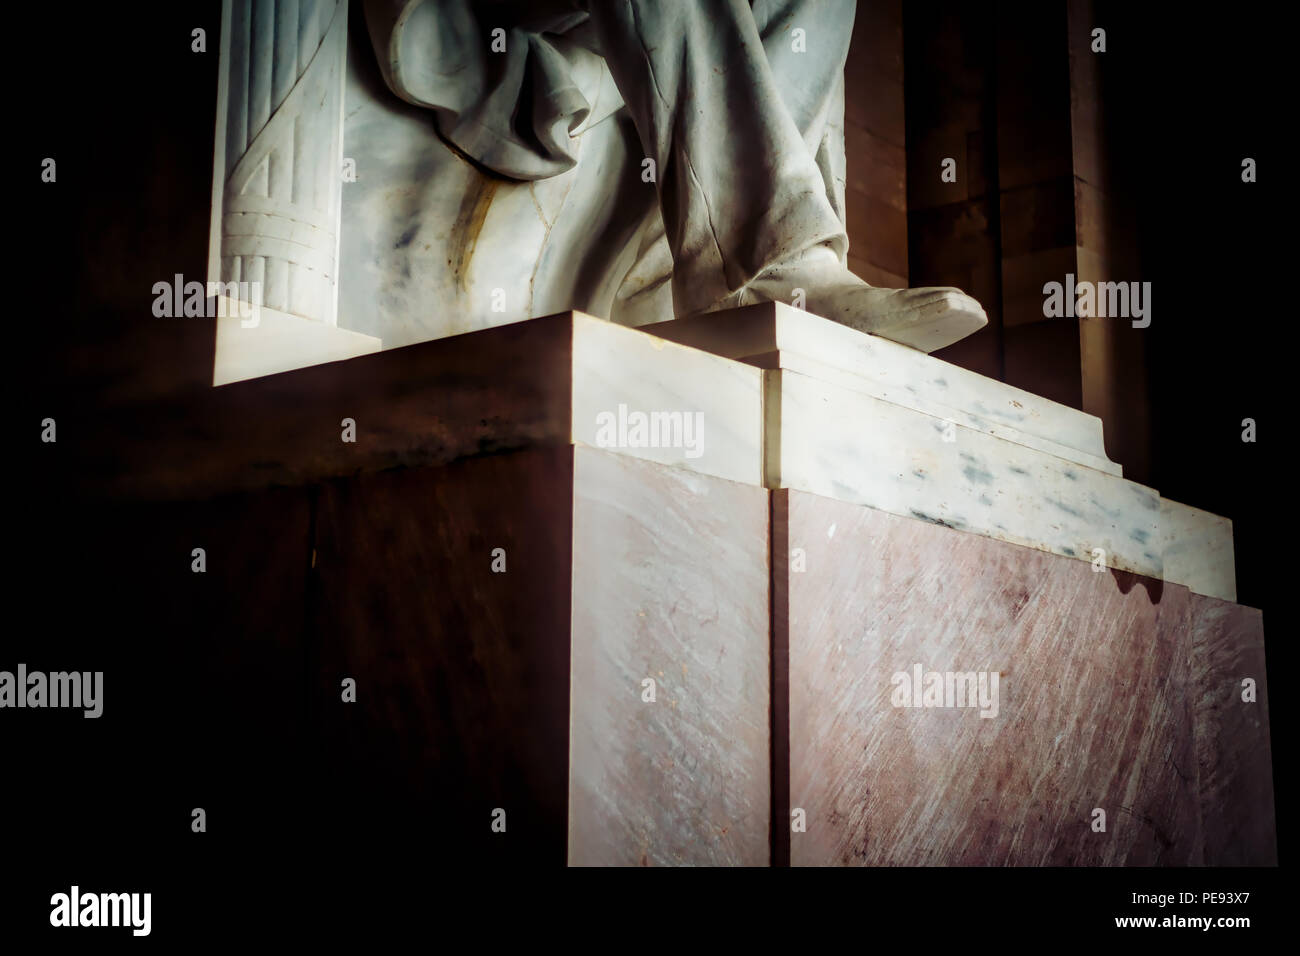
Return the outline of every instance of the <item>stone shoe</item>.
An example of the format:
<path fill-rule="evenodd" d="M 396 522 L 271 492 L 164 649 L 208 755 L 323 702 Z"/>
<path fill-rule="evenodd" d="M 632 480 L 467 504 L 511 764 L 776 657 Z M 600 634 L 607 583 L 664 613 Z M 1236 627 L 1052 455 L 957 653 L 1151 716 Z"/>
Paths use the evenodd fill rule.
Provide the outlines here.
<path fill-rule="evenodd" d="M 891 340 L 928 353 L 952 344 L 987 325 L 987 315 L 977 300 L 953 287 L 894 289 L 873 287 L 846 269 L 830 249 L 818 246 L 790 265 L 769 268 L 732 296 L 731 307 L 769 301 L 795 302 L 797 289 L 803 289 L 805 311 L 856 329 Z"/>

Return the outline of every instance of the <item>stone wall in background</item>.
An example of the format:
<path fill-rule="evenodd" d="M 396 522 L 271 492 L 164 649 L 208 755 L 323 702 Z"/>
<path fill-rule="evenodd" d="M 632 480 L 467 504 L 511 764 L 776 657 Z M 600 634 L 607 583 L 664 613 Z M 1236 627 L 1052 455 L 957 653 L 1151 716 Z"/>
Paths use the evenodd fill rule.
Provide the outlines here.
<path fill-rule="evenodd" d="M 908 235 L 903 73 L 903 21 L 901 0 L 859 4 L 845 74 L 846 217 L 850 241 L 849 264 L 852 271 L 874 285 L 889 287 L 908 286 Z"/>
<path fill-rule="evenodd" d="M 1099 416 L 1105 425 L 1108 452 L 1136 480 L 1149 482 L 1151 471 L 1145 332 L 1123 317 L 1049 317 L 1044 314 L 1045 283 L 1139 281 L 1133 190 L 1115 129 L 1115 102 L 1125 94 L 1108 75 L 1106 53 L 1092 51 L 1092 29 L 1112 20 L 1090 0 L 998 9 L 991 3 L 961 4 L 940 1 L 908 4 L 905 19 L 906 161 L 906 215 L 910 285 L 955 285 L 976 296 L 991 317 L 987 328 L 939 353 L 943 359 Z M 953 182 L 942 177 L 945 160 L 955 161 Z M 850 215 L 850 239 L 858 240 Z"/>

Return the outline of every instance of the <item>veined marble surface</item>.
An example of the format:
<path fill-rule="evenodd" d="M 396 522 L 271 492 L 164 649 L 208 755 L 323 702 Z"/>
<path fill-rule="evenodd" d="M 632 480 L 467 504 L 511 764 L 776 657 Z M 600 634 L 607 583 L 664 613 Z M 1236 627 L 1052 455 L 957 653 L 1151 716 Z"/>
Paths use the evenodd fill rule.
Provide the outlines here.
<path fill-rule="evenodd" d="M 581 447 L 573 449 L 570 714 L 568 782 L 568 862 L 572 865 L 768 865 L 770 824 L 768 494 L 763 489 Z M 648 701 L 646 679 L 653 681 L 654 701 Z"/>
<path fill-rule="evenodd" d="M 572 441 L 754 485 L 763 485 L 762 458 L 763 437 L 762 372 L 751 367 L 576 312 L 572 314 Z M 602 432 L 603 415 L 625 420 L 635 413 L 663 416 L 692 415 L 699 427 L 697 448 L 678 445 L 652 447 L 630 443 L 608 446 L 609 431 Z"/>
<path fill-rule="evenodd" d="M 1122 474 L 1121 466 L 1106 458 L 1101 419 L 881 338 L 869 335 L 781 303 L 774 302 L 642 327 L 656 335 L 768 369 L 788 369 L 825 381 L 1117 476 Z"/>
<path fill-rule="evenodd" d="M 1094 549 L 1103 549 L 1105 566 L 1163 578 L 1160 529 L 1160 497 L 1153 489 L 964 426 L 954 425 L 924 413 L 787 370 L 767 372 L 767 478 L 769 486 L 797 489 L 1076 558 L 1094 560 Z"/>
<path fill-rule="evenodd" d="M 1165 579 L 1185 585 L 1194 592 L 1236 602 L 1235 567 L 1232 524 L 1229 519 L 1167 499 L 1161 498 L 1161 521 Z"/>
<path fill-rule="evenodd" d="M 136 415 L 128 432 L 101 431 L 80 445 L 76 472 L 96 494 L 118 494 L 132 498 L 173 499 L 297 485 L 363 472 L 432 465 L 527 448 L 585 445 L 762 487 L 762 370 L 574 312 L 564 313 L 223 385 Z M 691 420 L 690 444 L 637 442 L 634 429 L 602 431 L 601 419 Z M 371 343 L 369 338 L 332 327 L 327 331 Z M 349 420 L 356 429 L 350 442 L 343 432 Z M 264 307 L 261 330 L 271 327 Z M 174 452 L 159 457 L 163 444 Z"/>
<path fill-rule="evenodd" d="M 1230 521 L 1162 499 L 1155 490 L 1124 479 L 1115 470 L 1081 464 L 1082 451 L 1022 430 L 1013 439 L 988 423 L 938 408 L 921 386 L 920 371 L 972 390 L 985 379 L 957 377 L 954 367 L 880 339 L 869 344 L 916 366 L 911 405 L 892 400 L 908 389 L 891 385 L 884 398 L 862 377 L 791 349 L 777 349 L 781 363 L 806 362 L 798 368 L 764 369 L 574 311 L 223 387 L 218 400 L 159 428 L 177 428 L 199 457 L 223 461 L 231 488 L 255 481 L 290 483 L 373 467 L 425 464 L 538 445 L 580 444 L 756 486 L 795 488 L 1091 562 L 1101 548 L 1105 566 L 1168 580 L 1210 596 L 1235 600 Z M 1097 420 L 1042 399 L 1025 400 L 1026 424 L 1045 434 L 1054 415 L 1074 443 L 1088 446 L 1084 428 L 1069 425 Z M 691 422 L 692 430 L 666 442 L 636 433 L 635 418 Z M 359 423 L 356 445 L 339 444 L 337 430 L 344 415 Z M 815 318 L 812 325 L 786 324 L 835 337 L 872 338 L 845 328 L 828 333 Z M 222 477 L 209 468 L 185 481 L 214 484 Z M 735 323 L 735 316 L 721 313 L 691 321 Z M 1001 383 L 987 382 L 991 397 L 1007 398 Z M 321 394 L 329 395 L 329 413 L 318 409 Z M 160 439 L 141 433 L 142 449 Z M 993 406 L 974 397 L 967 408 Z M 139 487 L 149 475 L 130 478 Z"/>
<path fill-rule="evenodd" d="M 806 831 L 787 836 L 793 865 L 1276 865 L 1276 850 L 1262 620 L 1257 611 L 1119 572 L 1098 574 L 1077 562 L 795 491 L 773 493 L 773 628 L 775 652 L 788 660 L 788 701 L 774 694 L 774 759 L 789 770 L 789 806 L 806 811 Z M 895 696 L 895 675 L 926 672 L 999 674 L 995 713 L 982 702 Z M 1243 677 L 1258 681 L 1258 702 L 1241 700 Z M 1108 815 L 1105 833 L 1092 830 L 1096 807 Z"/>
<path fill-rule="evenodd" d="M 771 488 L 799 489 L 1091 562 L 1100 548 L 1105 566 L 1183 584 L 1196 593 L 1235 601 L 1232 531 L 1229 520 L 1161 498 L 1157 491 L 1123 478 L 1120 466 L 1106 458 L 1100 419 L 901 346 L 776 302 L 643 327 L 643 331 L 765 368 L 765 483 Z"/>

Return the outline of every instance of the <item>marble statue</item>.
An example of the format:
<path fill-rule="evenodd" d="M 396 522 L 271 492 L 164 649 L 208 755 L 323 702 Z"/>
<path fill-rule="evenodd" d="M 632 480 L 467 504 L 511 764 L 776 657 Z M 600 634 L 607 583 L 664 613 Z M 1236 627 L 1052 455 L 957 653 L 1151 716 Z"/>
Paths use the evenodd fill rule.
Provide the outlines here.
<path fill-rule="evenodd" d="M 976 331 L 988 321 L 979 303 L 953 287 L 899 290 L 875 288 L 848 271 L 843 196 L 843 74 L 855 8 L 855 0 L 568 0 L 367 0 L 366 20 L 384 81 L 403 100 L 432 110 L 441 137 L 480 168 L 508 180 L 531 182 L 561 175 L 578 163 L 576 144 L 587 130 L 617 113 L 631 119 L 643 157 L 596 163 L 587 175 L 600 176 L 602 167 L 656 184 L 653 199 L 625 210 L 626 218 L 646 220 L 652 241 L 641 240 L 642 255 L 621 277 L 651 287 L 671 282 L 671 319 L 764 301 L 800 302 L 809 312 L 929 352 Z"/>
<path fill-rule="evenodd" d="M 752 303 L 777 300 L 927 352 L 969 335 L 988 321 L 977 301 L 952 288 L 901 290 L 874 288 L 848 271 L 845 223 L 844 69 L 855 10 L 854 0 L 430 0 L 224 0 L 208 279 L 260 288 L 261 328 L 218 325 L 216 380 L 223 382 L 576 309 L 631 327 Z"/>

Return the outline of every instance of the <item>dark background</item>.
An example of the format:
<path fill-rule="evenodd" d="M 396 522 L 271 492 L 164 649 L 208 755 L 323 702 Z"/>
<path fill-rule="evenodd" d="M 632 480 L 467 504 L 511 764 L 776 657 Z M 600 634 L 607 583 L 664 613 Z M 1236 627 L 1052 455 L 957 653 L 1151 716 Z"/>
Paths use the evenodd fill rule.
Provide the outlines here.
<path fill-rule="evenodd" d="M 1060 873 L 1052 875 L 931 873 L 705 876 L 608 886 L 619 877 L 551 873 L 541 876 L 442 865 L 455 820 L 384 829 L 349 824 L 323 773 L 329 754 L 279 751 L 301 727 L 270 733 L 242 714 L 237 700 L 266 684 L 240 662 L 190 641 L 184 620 L 151 612 L 156 589 L 191 589 L 194 614 L 213 614 L 239 596 L 209 593 L 148 548 L 159 532 L 141 527 L 136 506 L 95 497 L 93 479 L 67 448 L 94 433 L 107 471 L 139 464 L 112 460 L 113 435 L 127 436 L 152 402 L 180 402 L 209 388 L 213 347 L 211 324 L 151 316 L 153 282 L 206 273 L 220 4 L 187 2 L 66 8 L 46 4 L 7 11 L 12 118 L 5 156 L 16 209 L 7 256 L 14 263 L 9 376 L 12 421 L 8 606 L 0 668 L 106 670 L 106 717 L 94 722 L 68 712 L 6 711 L 0 719 L 0 804 L 3 808 L 4 933 L 48 925 L 49 894 L 70 886 L 154 891 L 154 938 L 246 934 L 258 919 L 288 920 L 292 930 L 368 924 L 367 900 L 389 919 L 466 920 L 470 911 L 420 895 L 434 885 L 486 910 L 475 932 L 494 934 L 518 908 L 579 916 L 592 900 L 594 911 L 628 913 L 630 942 L 660 926 L 638 908 L 663 914 L 665 898 L 683 901 L 676 919 L 753 920 L 734 896 L 755 896 L 862 921 L 992 913 L 1010 936 L 1028 922 L 1076 932 L 1124 912 L 1128 891 L 1264 888 L 1260 906 L 1278 903 L 1271 874 Z M 1262 7 L 1114 4 L 1106 9 L 1115 121 L 1122 132 L 1121 170 L 1133 189 L 1143 275 L 1156 289 L 1147 366 L 1153 484 L 1166 497 L 1230 517 L 1234 523 L 1239 601 L 1265 611 L 1275 763 L 1284 767 L 1292 707 L 1284 678 L 1292 664 L 1285 555 L 1291 364 L 1290 261 L 1288 169 L 1277 132 L 1293 113 L 1289 86 L 1280 84 L 1282 26 Z M 258 792 L 266 812 L 191 835 L 189 809 Z M 1278 774 L 1279 858 L 1289 861 L 1288 786 Z M 196 713 L 192 701 L 228 687 L 229 710 Z M 57 419 L 59 444 L 40 444 L 38 422 Z M 1258 160 L 1259 183 L 1240 183 L 1241 157 Z M 39 181 L 45 156 L 58 160 L 58 184 Z M 191 53 L 191 29 L 207 29 L 208 53 Z M 1245 416 L 1259 424 L 1256 445 L 1239 440 Z M 302 775 L 287 774 L 281 760 L 301 761 Z"/>

